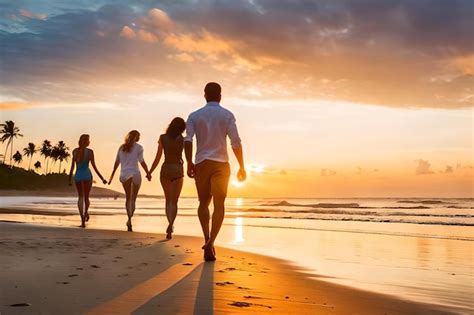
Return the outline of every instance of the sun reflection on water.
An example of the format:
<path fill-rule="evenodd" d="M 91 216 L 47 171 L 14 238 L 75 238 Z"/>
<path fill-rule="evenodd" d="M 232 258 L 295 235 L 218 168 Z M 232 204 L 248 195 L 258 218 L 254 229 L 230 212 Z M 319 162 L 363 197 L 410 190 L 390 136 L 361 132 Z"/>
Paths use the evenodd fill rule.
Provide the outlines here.
<path fill-rule="evenodd" d="M 234 243 L 236 244 L 240 244 L 244 242 L 245 240 L 243 236 L 243 218 L 241 217 L 236 217 L 234 221 Z"/>

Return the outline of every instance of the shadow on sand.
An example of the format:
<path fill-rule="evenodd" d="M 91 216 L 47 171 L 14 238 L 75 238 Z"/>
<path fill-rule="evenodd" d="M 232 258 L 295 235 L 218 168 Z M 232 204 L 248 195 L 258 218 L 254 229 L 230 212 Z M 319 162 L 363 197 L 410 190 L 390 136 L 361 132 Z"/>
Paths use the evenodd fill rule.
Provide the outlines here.
<path fill-rule="evenodd" d="M 194 315 L 213 315 L 214 303 L 214 262 L 205 262 L 207 263 L 202 263 L 201 272 L 194 305 Z"/>

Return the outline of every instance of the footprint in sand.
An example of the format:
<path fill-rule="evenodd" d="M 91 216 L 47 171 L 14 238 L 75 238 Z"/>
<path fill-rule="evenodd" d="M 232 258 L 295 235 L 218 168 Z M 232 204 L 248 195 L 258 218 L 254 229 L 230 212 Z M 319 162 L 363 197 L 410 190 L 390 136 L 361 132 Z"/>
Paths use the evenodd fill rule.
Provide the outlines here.
<path fill-rule="evenodd" d="M 67 281 L 63 282 L 56 282 L 56 284 L 69 284 L 69 282 L 65 282 Z"/>
<path fill-rule="evenodd" d="M 261 304 L 247 303 L 249 302 L 234 301 L 233 303 L 229 303 L 229 305 L 239 307 L 243 307 L 258 306 L 272 309 L 272 306 L 265 305 Z"/>
<path fill-rule="evenodd" d="M 221 286 L 233 285 L 235 283 L 227 281 L 226 281 L 224 282 L 216 282 L 216 285 Z"/>
<path fill-rule="evenodd" d="M 229 303 L 229 305 L 239 307 L 249 307 L 253 304 L 246 302 L 242 302 L 236 301 L 232 303 Z"/>
<path fill-rule="evenodd" d="M 249 296 L 244 296 L 244 298 L 249 299 L 261 299 L 261 297 L 248 295 Z"/>
<path fill-rule="evenodd" d="M 32 305 L 29 303 L 17 303 L 9 305 L 11 307 L 27 307 Z"/>
<path fill-rule="evenodd" d="M 175 245 L 176 246 L 173 246 L 177 248 L 182 246 L 178 245 Z"/>
<path fill-rule="evenodd" d="M 190 266 L 194 264 L 190 263 L 183 263 L 182 265 L 186 266 Z"/>
<path fill-rule="evenodd" d="M 71 274 L 67 276 L 70 277 L 70 278 L 80 276 L 77 274 Z"/>
<path fill-rule="evenodd" d="M 91 268 L 100 268 L 100 266 L 96 265 L 90 265 Z"/>
<path fill-rule="evenodd" d="M 236 288 L 243 290 L 249 290 L 251 289 L 247 287 L 243 287 L 239 286 Z"/>
<path fill-rule="evenodd" d="M 77 267 L 76 270 L 83 270 L 83 268 L 79 267 Z"/>

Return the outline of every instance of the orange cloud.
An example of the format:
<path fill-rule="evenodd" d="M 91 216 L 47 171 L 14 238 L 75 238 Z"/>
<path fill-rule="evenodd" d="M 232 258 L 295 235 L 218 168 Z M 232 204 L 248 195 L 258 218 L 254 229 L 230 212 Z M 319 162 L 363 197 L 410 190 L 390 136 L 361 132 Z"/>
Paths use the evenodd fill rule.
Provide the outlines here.
<path fill-rule="evenodd" d="M 20 9 L 19 14 L 24 17 L 31 18 L 29 19 L 45 20 L 47 19 L 47 15 L 46 14 L 34 13 L 25 9 Z"/>
<path fill-rule="evenodd" d="M 143 22 L 146 26 L 160 30 L 165 30 L 169 29 L 173 26 L 173 22 L 172 21 L 169 17 L 167 13 L 162 10 L 157 8 L 152 8 L 148 13 L 148 17 L 147 15 L 144 19 L 143 17 Z"/>
<path fill-rule="evenodd" d="M 14 110 L 19 109 L 32 107 L 34 106 L 33 104 L 28 102 L 14 101 L 7 101 L 3 102 L 0 102 L 0 110 Z"/>
<path fill-rule="evenodd" d="M 150 32 L 140 29 L 137 33 L 139 39 L 145 42 L 151 43 L 155 43 L 158 42 L 158 37 L 154 34 Z"/>
<path fill-rule="evenodd" d="M 474 75 L 474 54 L 470 54 L 472 55 L 464 56 L 460 57 L 453 60 L 454 65 L 464 74 L 470 75 Z"/>
<path fill-rule="evenodd" d="M 195 61 L 195 58 L 192 56 L 186 53 L 177 53 L 179 54 L 169 55 L 168 56 L 169 59 L 173 59 L 184 63 L 188 62 L 192 62 Z"/>
<path fill-rule="evenodd" d="M 266 66 L 278 64 L 283 62 L 275 57 L 260 55 L 245 56 L 242 52 L 245 51 L 244 46 L 237 41 L 220 37 L 206 30 L 202 30 L 199 34 L 184 33 L 167 35 L 164 41 L 166 45 L 190 56 L 198 60 L 212 62 L 213 67 L 219 70 L 235 73 L 244 70 L 248 71 L 253 70 L 259 70 Z M 181 61 L 188 62 L 190 58 L 186 58 Z"/>
<path fill-rule="evenodd" d="M 120 34 L 120 36 L 130 39 L 134 39 L 136 38 L 136 34 L 135 31 L 128 26 L 124 26 L 121 31 Z"/>

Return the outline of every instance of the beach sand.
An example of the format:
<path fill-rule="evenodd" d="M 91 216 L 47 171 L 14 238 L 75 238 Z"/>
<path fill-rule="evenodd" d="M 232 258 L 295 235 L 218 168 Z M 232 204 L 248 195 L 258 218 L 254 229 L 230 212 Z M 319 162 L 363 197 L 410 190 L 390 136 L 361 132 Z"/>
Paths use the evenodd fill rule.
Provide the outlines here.
<path fill-rule="evenodd" d="M 436 306 L 401 300 L 385 295 L 363 291 L 311 278 L 283 260 L 222 248 L 216 248 L 218 261 L 202 262 L 202 238 L 178 236 L 167 242 L 162 234 L 135 233 L 1 222 L 0 227 L 0 314 L 217 314 L 393 314 L 447 314 L 444 310 Z"/>

